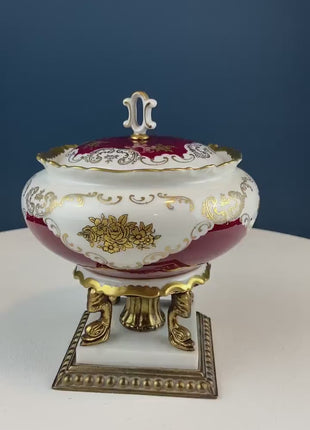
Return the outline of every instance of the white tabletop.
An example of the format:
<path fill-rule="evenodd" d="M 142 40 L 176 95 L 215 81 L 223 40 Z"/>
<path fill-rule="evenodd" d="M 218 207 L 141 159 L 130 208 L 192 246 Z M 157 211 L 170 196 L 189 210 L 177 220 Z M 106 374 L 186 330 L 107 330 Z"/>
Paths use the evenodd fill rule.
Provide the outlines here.
<path fill-rule="evenodd" d="M 103 428 L 110 429 L 184 429 L 237 430 L 310 429 L 310 240 L 261 230 L 253 230 L 241 244 L 212 264 L 211 279 L 206 286 L 196 288 L 195 299 L 201 312 L 210 316 L 212 320 L 219 395 L 217 400 L 195 399 L 57 391 L 50 389 L 51 385 L 86 303 L 86 292 L 72 276 L 73 264 L 55 256 L 38 243 L 27 229 L 0 233 L 1 288 L 0 313 L 0 428 L 5 430 L 30 428 L 34 430 Z"/>

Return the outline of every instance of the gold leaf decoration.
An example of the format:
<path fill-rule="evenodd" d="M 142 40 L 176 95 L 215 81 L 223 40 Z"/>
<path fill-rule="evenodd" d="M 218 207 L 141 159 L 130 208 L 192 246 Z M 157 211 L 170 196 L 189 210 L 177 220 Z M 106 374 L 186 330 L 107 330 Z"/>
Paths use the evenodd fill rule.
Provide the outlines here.
<path fill-rule="evenodd" d="M 194 202 L 189 198 L 184 196 L 174 195 L 169 195 L 165 193 L 161 193 L 161 192 L 156 195 L 160 198 L 166 199 L 166 202 L 165 202 L 168 209 L 173 210 L 176 203 L 183 204 L 181 203 L 189 204 L 189 208 L 191 212 L 192 211 L 194 210 Z"/>
<path fill-rule="evenodd" d="M 230 191 L 226 194 L 221 193 L 219 197 L 211 196 L 207 198 L 203 201 L 202 208 L 202 215 L 204 216 L 216 224 L 223 224 L 237 219 L 240 217 L 245 206 L 245 201 L 247 197 L 247 191 L 249 190 L 253 191 L 253 189 L 249 182 L 251 183 L 254 181 L 248 176 L 243 176 L 240 185 L 240 191 Z"/>
<path fill-rule="evenodd" d="M 149 249 L 156 246 L 155 241 L 162 237 L 159 235 L 155 235 L 155 231 L 152 224 L 145 225 L 143 222 L 138 223 L 128 221 L 128 214 L 121 215 L 118 219 L 114 216 L 110 215 L 106 216 L 103 213 L 100 218 L 88 217 L 92 225 L 86 225 L 78 234 L 88 241 L 91 247 L 95 246 L 111 254 L 126 250 L 131 248 L 144 249 Z"/>

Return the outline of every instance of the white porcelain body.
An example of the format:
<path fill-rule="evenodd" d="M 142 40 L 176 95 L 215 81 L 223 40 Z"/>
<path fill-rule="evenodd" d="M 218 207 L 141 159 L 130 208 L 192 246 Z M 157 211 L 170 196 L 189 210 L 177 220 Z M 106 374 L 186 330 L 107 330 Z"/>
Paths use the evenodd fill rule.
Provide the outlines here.
<path fill-rule="evenodd" d="M 57 168 L 50 166 L 34 175 L 25 186 L 22 196 L 22 209 L 29 227 L 38 224 L 45 225 L 61 244 L 77 255 L 82 255 L 94 263 L 122 271 L 136 270 L 176 255 L 189 247 L 201 237 L 206 237 L 214 229 L 227 229 L 231 225 L 239 224 L 246 230 L 252 227 L 256 217 L 259 203 L 259 196 L 257 186 L 251 177 L 235 165 L 231 165 L 198 171 L 128 172 L 119 173 Z M 113 216 L 120 225 L 119 235 L 117 228 L 111 236 L 121 243 L 108 250 L 104 250 L 102 241 L 92 242 L 82 235 L 83 229 L 96 227 L 96 220 Z M 139 240 L 128 245 L 124 241 L 131 231 L 151 225 L 147 230 L 152 243 L 139 246 Z M 196 264 L 202 264 L 205 243 L 201 240 L 198 252 L 200 259 Z M 47 247 L 48 241 L 43 241 Z M 187 266 L 193 267 L 193 262 Z M 33 232 L 40 238 L 40 234 Z"/>

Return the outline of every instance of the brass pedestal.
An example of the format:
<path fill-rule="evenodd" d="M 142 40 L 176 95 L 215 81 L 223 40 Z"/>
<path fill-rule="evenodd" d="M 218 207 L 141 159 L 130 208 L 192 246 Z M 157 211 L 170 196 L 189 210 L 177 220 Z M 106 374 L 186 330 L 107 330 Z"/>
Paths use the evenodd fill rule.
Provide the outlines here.
<path fill-rule="evenodd" d="M 79 323 L 53 384 L 52 388 L 59 390 L 101 392 L 136 394 L 204 398 L 217 398 L 217 389 L 210 319 L 197 311 L 198 346 L 197 346 L 199 359 L 197 368 L 192 370 L 182 369 L 117 367 L 88 364 L 76 364 L 76 349 L 81 339 L 90 312 L 85 311 Z M 109 347 L 107 343 L 103 348 Z"/>
<path fill-rule="evenodd" d="M 190 330 L 179 323 L 178 317 L 190 318 L 193 299 L 192 287 L 203 284 L 209 279 L 210 266 L 208 263 L 205 268 L 198 269 L 182 278 L 183 282 L 170 278 L 166 281 L 157 281 L 159 286 L 119 285 L 108 285 L 105 277 L 100 280 L 85 276 L 83 272 L 76 269 L 74 275 L 84 287 L 88 288 L 87 310 L 83 315 L 53 385 L 54 389 L 89 391 L 133 393 L 194 397 L 216 398 L 217 393 L 210 319 L 197 311 L 197 346 L 193 341 Z M 113 310 L 113 305 L 121 295 L 126 297 L 125 305 L 120 315 L 120 322 L 125 328 L 137 331 L 154 331 L 165 324 L 165 316 L 160 307 L 160 297 L 171 296 L 170 304 L 167 314 L 168 338 L 172 346 L 189 353 L 197 348 L 198 352 L 198 365 L 196 369 L 150 368 L 128 368 L 89 364 L 78 364 L 75 360 L 75 352 L 78 344 L 89 347 L 109 340 L 111 329 L 111 318 Z M 99 318 L 86 324 L 90 313 L 99 313 Z M 109 348 L 108 342 L 103 348 Z M 180 359 L 178 354 L 176 361 Z"/>
<path fill-rule="evenodd" d="M 127 297 L 125 306 L 121 314 L 120 319 L 121 324 L 125 327 L 137 331 L 148 331 L 155 330 L 160 327 L 164 325 L 165 321 L 164 313 L 160 310 L 160 306 L 159 297 L 148 299 L 150 298 L 138 297 L 135 296 L 131 297 Z"/>

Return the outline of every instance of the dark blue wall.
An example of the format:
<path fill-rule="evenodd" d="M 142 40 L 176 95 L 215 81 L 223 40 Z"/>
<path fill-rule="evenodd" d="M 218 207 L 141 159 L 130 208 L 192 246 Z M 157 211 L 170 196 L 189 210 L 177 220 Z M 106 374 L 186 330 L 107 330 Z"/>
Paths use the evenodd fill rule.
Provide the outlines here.
<path fill-rule="evenodd" d="M 56 0 L 2 0 L 0 18 L 1 75 L 0 79 L 1 171 L 2 209 L 0 215 L 1 230 L 24 226 L 20 210 L 19 197 L 23 184 L 40 166 L 35 159 L 36 153 L 54 146 L 81 142 L 97 137 L 128 134 L 121 126 L 127 114 L 120 101 L 137 89 L 144 89 L 159 102 L 153 116 L 158 123 L 157 134 L 176 135 L 238 148 L 245 154 L 242 166 L 255 178 L 260 188 L 262 200 L 257 227 L 310 237 L 309 175 L 306 171 L 310 159 L 309 124 L 309 71 L 308 2 L 292 0 L 158 0 L 154 1 Z"/>

